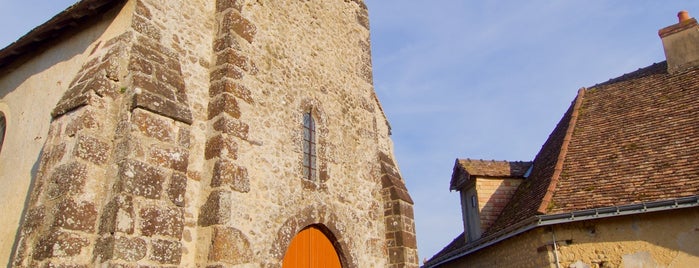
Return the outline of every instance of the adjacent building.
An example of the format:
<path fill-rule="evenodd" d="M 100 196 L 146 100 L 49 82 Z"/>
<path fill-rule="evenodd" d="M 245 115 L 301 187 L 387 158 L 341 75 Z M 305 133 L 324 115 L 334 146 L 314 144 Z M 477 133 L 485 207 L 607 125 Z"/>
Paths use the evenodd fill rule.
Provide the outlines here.
<path fill-rule="evenodd" d="M 667 60 L 579 91 L 575 99 L 532 162 L 516 162 L 457 159 L 449 188 L 460 192 L 465 231 L 427 262 L 423 267 L 694 267 L 699 263 L 699 26 L 696 20 L 681 11 L 679 23 L 660 30 Z"/>

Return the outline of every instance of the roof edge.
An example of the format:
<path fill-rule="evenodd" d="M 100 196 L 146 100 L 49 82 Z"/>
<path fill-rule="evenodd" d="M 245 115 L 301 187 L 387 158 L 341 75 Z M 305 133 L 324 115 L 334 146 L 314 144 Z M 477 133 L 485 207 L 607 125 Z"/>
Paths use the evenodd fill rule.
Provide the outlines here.
<path fill-rule="evenodd" d="M 599 219 L 622 216 L 657 212 L 681 209 L 686 208 L 699 207 L 699 196 L 694 195 L 686 197 L 619 206 L 615 206 L 575 211 L 563 213 L 547 215 L 539 215 L 531 217 L 527 219 L 491 235 L 480 239 L 481 243 L 463 246 L 454 250 L 434 260 L 435 263 L 429 263 L 423 266 L 423 268 L 435 267 L 470 254 L 536 228 L 541 227 L 555 225 L 565 223 Z M 461 249 L 465 249 L 463 252 L 457 252 Z"/>
<path fill-rule="evenodd" d="M 573 108 L 569 125 L 566 131 L 556 163 L 552 177 L 549 185 L 538 209 L 537 212 L 541 214 L 545 214 L 551 202 L 555 190 L 561 175 L 569 144 L 576 125 L 579 113 L 584 97 L 586 91 L 585 87 L 579 89 Z"/>
<path fill-rule="evenodd" d="M 78 29 L 82 27 L 87 27 L 79 22 L 100 14 L 127 0 L 82 0 L 67 8 L 42 24 L 36 27 L 15 41 L 4 48 L 0 49 L 0 68 L 10 65 L 23 55 L 34 48 L 42 45 L 48 41 L 74 29 Z"/>

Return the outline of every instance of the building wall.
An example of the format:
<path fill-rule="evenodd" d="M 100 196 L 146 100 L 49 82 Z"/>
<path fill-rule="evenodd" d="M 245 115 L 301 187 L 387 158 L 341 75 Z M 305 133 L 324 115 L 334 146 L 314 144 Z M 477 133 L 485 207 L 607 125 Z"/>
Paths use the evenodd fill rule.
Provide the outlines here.
<path fill-rule="evenodd" d="M 0 181 L 3 185 L 0 189 L 0 211 L 3 215 L 0 219 L 0 254 L 0 263 L 6 263 L 10 257 L 22 215 L 26 206 L 30 187 L 38 172 L 39 158 L 43 146 L 47 141 L 52 110 L 67 88 L 69 84 L 89 56 L 90 51 L 95 48 L 99 40 L 107 40 L 124 31 L 128 25 L 128 17 L 131 12 L 126 10 L 117 16 L 117 10 L 104 16 L 111 19 L 93 24 L 78 34 L 63 39 L 51 47 L 43 48 L 29 59 L 20 58 L 20 62 L 0 71 L 0 111 L 5 115 L 7 122 L 5 138 L 0 156 Z"/>
<path fill-rule="evenodd" d="M 389 126 L 373 90 L 367 7 L 360 1 L 186 1 L 136 0 L 127 2 L 122 15 L 104 20 L 104 25 L 127 23 L 120 33 L 97 39 L 88 56 L 76 60 L 73 73 L 46 73 L 55 79 L 62 75 L 69 75 L 59 94 L 36 116 L 48 116 L 43 127 L 49 130 L 39 157 L 38 152 L 26 152 L 35 159 L 36 174 L 24 178 L 34 180 L 32 191 L 26 193 L 25 220 L 15 243 L 17 250 L 12 265 L 19 266 L 108 264 L 117 267 L 139 265 L 168 267 L 209 265 L 213 267 L 279 267 L 285 251 L 295 234 L 310 225 L 319 226 L 333 240 L 345 267 L 417 267 L 417 256 L 411 200 L 392 155 Z M 302 179 L 302 115 L 310 110 L 317 121 L 319 178 L 312 180 Z"/>
<path fill-rule="evenodd" d="M 589 221 L 567 224 L 555 227 L 556 238 L 560 243 L 559 252 L 561 267 L 567 267 L 578 265 L 573 267 L 692 267 L 699 263 L 699 208 L 688 208 L 679 210 Z"/>
<path fill-rule="evenodd" d="M 499 243 L 473 253 L 464 258 L 458 259 L 438 267 L 537 267 L 555 267 L 553 255 L 547 246 L 551 242 L 550 234 L 539 228 L 510 238 L 504 242 Z"/>
<path fill-rule="evenodd" d="M 478 205 L 482 230 L 484 231 L 488 229 L 500 214 L 515 192 L 517 188 L 523 179 L 496 178 L 485 178 L 477 177 L 475 186 L 478 196 Z"/>
<path fill-rule="evenodd" d="M 699 261 L 699 207 L 668 211 L 575 222 L 537 228 L 471 254 L 458 260 L 446 264 L 440 267 L 556 267 L 556 259 L 561 267 L 694 267 Z M 554 254 L 553 240 L 554 235 L 558 251 Z"/>

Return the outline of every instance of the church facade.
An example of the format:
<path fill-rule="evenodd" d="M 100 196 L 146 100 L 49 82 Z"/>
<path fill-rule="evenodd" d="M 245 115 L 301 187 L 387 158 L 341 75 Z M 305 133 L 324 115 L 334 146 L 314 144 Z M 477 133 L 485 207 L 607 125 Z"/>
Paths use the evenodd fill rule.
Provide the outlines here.
<path fill-rule="evenodd" d="M 342 267 L 418 267 L 412 202 L 394 158 L 389 125 L 373 88 L 368 11 L 362 0 L 305 1 L 227 0 L 210 1 L 118 0 L 82 0 L 0 52 L 0 120 L 3 134 L 0 146 L 0 171 L 2 207 L 0 255 L 12 267 L 279 267 L 291 261 L 289 250 L 305 232 L 325 243 Z M 320 256 L 315 248 L 293 247 Z"/>

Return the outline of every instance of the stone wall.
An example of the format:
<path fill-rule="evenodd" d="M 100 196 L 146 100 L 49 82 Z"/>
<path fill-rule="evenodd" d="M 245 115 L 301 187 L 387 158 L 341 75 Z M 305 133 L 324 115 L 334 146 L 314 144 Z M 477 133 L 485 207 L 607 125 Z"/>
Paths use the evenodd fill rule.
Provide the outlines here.
<path fill-rule="evenodd" d="M 556 238 L 560 245 L 559 252 L 561 267 L 691 267 L 699 263 L 699 208 L 687 208 L 678 210 L 621 217 L 567 224 L 555 228 Z"/>
<path fill-rule="evenodd" d="M 556 267 L 556 260 L 560 267 L 582 268 L 617 267 L 693 267 L 699 260 L 699 235 L 699 208 L 694 207 L 662 212 L 658 212 L 567 223 L 537 228 L 475 252 L 465 257 L 446 264 L 440 267 Z M 556 254 L 554 254 L 554 236 L 556 243 Z"/>
<path fill-rule="evenodd" d="M 128 0 L 115 21 L 128 21 L 128 26 L 119 36 L 96 40 L 88 57 L 51 113 L 52 119 L 17 245 L 13 265 L 26 267 L 67 265 L 84 267 L 102 264 L 112 267 L 143 265 L 154 267 L 202 266 L 211 267 L 278 267 L 293 236 L 307 226 L 319 226 L 331 237 L 345 267 L 417 267 L 417 253 L 411 200 L 393 157 L 388 124 L 373 90 L 367 9 L 362 1 L 192 1 Z M 302 117 L 310 111 L 317 122 L 318 179 L 309 180 L 302 177 Z"/>

